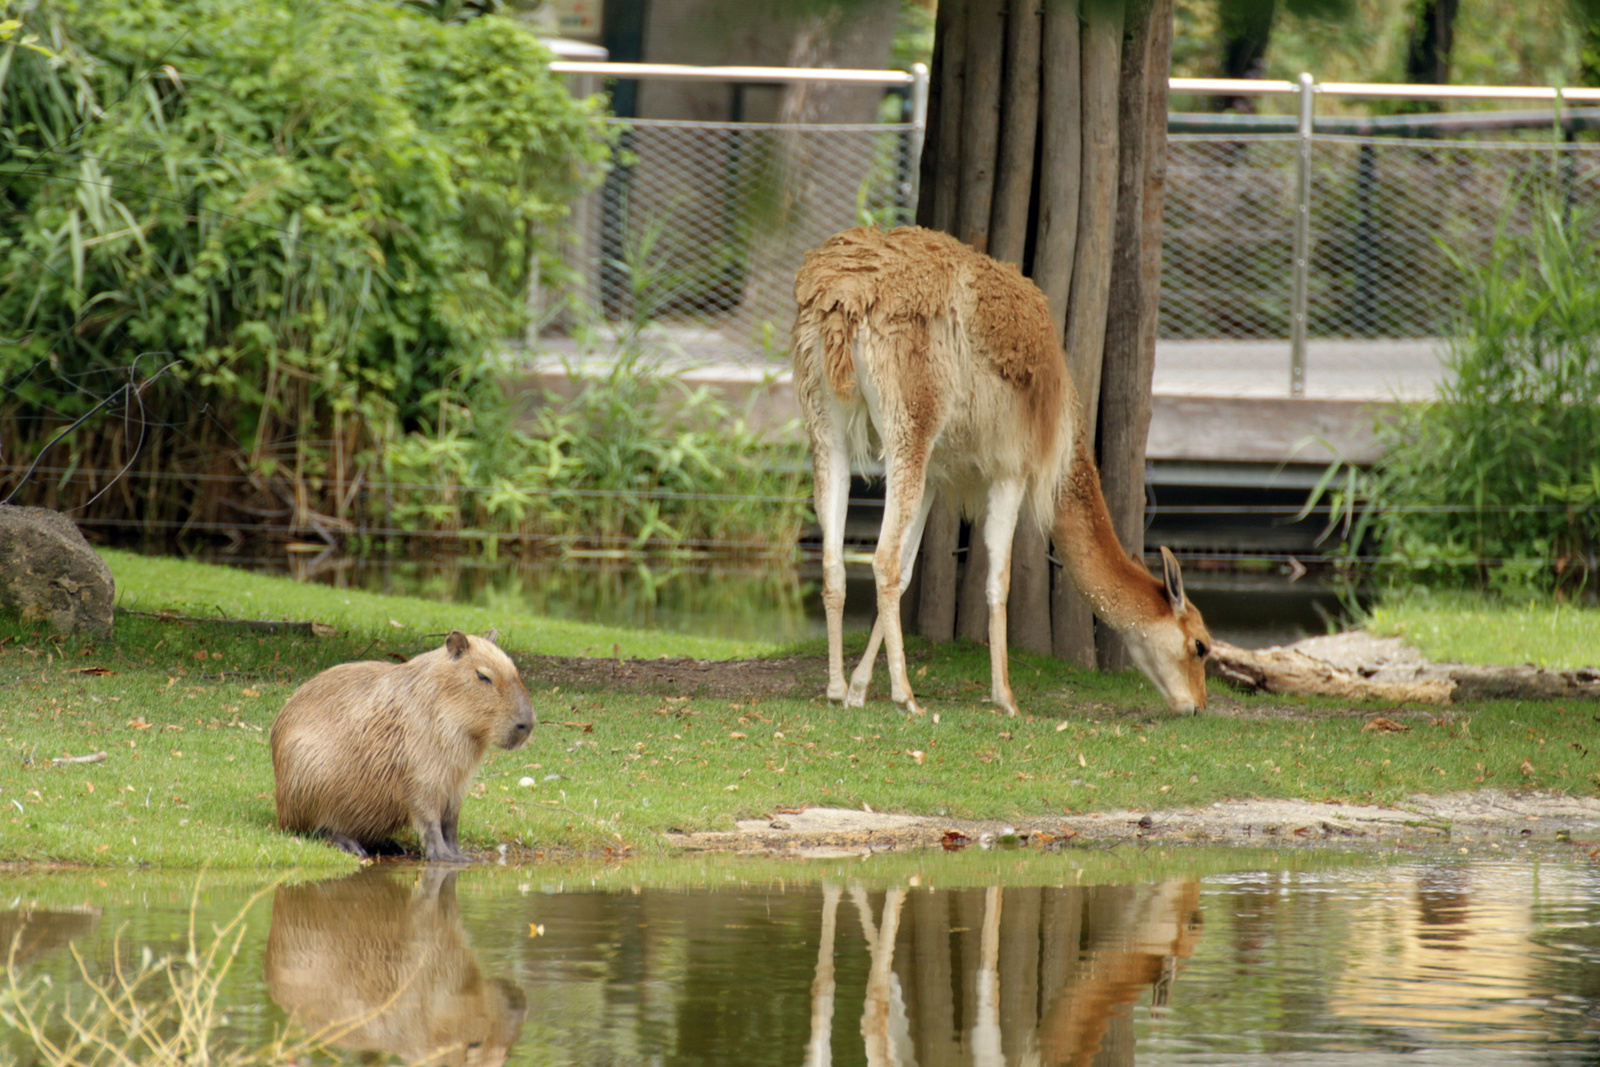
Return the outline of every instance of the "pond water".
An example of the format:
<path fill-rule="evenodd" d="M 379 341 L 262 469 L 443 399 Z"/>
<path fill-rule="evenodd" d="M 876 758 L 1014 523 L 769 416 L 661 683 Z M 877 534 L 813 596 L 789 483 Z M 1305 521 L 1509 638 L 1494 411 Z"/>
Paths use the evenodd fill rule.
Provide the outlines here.
<path fill-rule="evenodd" d="M 602 868 L 449 869 L 385 864 L 337 879 L 296 876 L 277 886 L 246 873 L 163 875 L 117 872 L 9 876 L 0 906 L 0 937 L 12 945 L 19 996 L 0 987 L 0 1012 L 30 1004 L 44 1041 L 67 1039 L 61 1010 L 94 1019 L 84 974 L 103 984 L 118 966 L 127 977 L 174 954 L 178 966 L 143 982 L 132 997 L 146 1014 L 195 974 L 215 976 L 215 1036 L 221 1046 L 256 1050 L 321 1031 L 343 1059 L 385 1062 L 820 1067 L 824 1065 L 1064 1065 L 1593 1064 L 1600 1056 L 1600 869 L 1582 855 L 1238 853 L 1083 850 L 1049 854 L 992 852 L 785 863 L 705 857 L 667 868 L 625 863 Z M 18 1027 L 0 1035 L 0 1061 L 25 1065 L 52 1062 Z"/>
<path fill-rule="evenodd" d="M 737 638 L 759 634 L 783 643 L 825 634 L 818 561 L 807 559 L 796 565 L 769 561 L 740 564 L 706 561 L 678 563 L 621 559 L 486 562 L 463 557 L 417 560 L 329 556 L 213 557 L 213 561 L 340 587 L 430 598 L 603 624 Z M 1324 633 L 1351 609 L 1336 590 L 1309 577 L 1294 583 L 1279 575 L 1193 568 L 1184 584 L 1204 612 L 1213 635 L 1242 647 L 1282 644 Z M 874 619 L 875 595 L 869 563 L 856 561 L 847 568 L 846 629 L 869 630 Z"/>

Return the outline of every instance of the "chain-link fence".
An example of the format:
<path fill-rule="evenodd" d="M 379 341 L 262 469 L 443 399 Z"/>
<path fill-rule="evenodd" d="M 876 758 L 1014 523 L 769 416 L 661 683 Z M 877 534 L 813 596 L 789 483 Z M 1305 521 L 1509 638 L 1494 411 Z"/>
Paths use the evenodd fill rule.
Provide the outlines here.
<path fill-rule="evenodd" d="M 733 343 L 772 340 L 782 349 L 793 311 L 793 279 L 805 252 L 843 228 L 870 220 L 889 227 L 909 221 L 913 211 L 909 153 L 914 128 L 906 123 L 817 125 L 633 120 L 620 124 L 619 160 L 601 192 L 597 224 L 598 256 L 590 271 L 591 299 L 608 321 L 683 323 Z"/>
<path fill-rule="evenodd" d="M 1318 135 L 1312 142 L 1306 330 L 1312 338 L 1425 338 L 1448 334 L 1468 272 L 1486 261 L 1496 233 L 1524 230 L 1533 186 L 1557 182 L 1570 207 L 1600 202 L 1597 145 L 1499 140 L 1426 140 Z M 1169 139 L 1169 169 L 1164 223 L 1161 338 L 1284 338 L 1290 335 L 1294 270 L 1293 231 L 1296 206 L 1296 138 L 1175 135 Z"/>
<path fill-rule="evenodd" d="M 1289 339 L 1302 347 L 1304 339 L 1437 338 L 1448 333 L 1470 271 L 1485 262 L 1498 227 L 1516 230 L 1533 207 L 1523 193 L 1536 178 L 1560 182 L 1570 205 L 1600 202 L 1600 146 L 1551 138 L 1551 116 L 1524 112 L 1523 130 L 1503 112 L 1354 120 L 1368 128 L 1384 127 L 1413 136 L 1318 132 L 1353 128 L 1353 119 L 1320 119 L 1312 124 L 1307 95 L 1299 126 L 1291 119 L 1182 116 L 1190 126 L 1235 122 L 1238 128 L 1170 135 L 1166 192 L 1160 335 L 1164 339 Z M 914 109 L 906 108 L 903 121 L 869 125 L 620 120 L 618 166 L 578 214 L 582 233 L 573 264 L 583 277 L 578 304 L 594 322 L 647 324 L 704 355 L 757 360 L 781 352 L 792 320 L 792 280 L 805 251 L 835 232 L 865 221 L 898 225 L 914 216 L 914 158 L 921 136 Z M 1304 294 L 1304 316 L 1295 342 L 1297 295 Z M 1278 125 L 1271 133 L 1248 133 L 1254 124 Z"/>

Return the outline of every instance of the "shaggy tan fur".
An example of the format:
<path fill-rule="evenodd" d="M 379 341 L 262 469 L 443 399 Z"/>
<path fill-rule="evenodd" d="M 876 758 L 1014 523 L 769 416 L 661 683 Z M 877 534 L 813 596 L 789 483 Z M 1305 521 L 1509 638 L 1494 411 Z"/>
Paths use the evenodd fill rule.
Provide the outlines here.
<path fill-rule="evenodd" d="M 278 715 L 271 732 L 278 824 L 284 830 L 327 835 L 340 847 L 364 856 L 410 825 L 419 834 L 428 861 L 467 861 L 458 844 L 458 821 L 462 800 L 471 776 L 491 743 L 510 750 L 525 742 L 536 719 L 515 663 L 489 639 L 454 631 L 443 646 L 400 665 L 374 661 L 342 664 L 320 673 L 298 688 Z"/>
<path fill-rule="evenodd" d="M 1203 661 L 1211 643 L 1199 613 L 1184 597 L 1176 560 L 1163 548 L 1164 576 L 1158 580 L 1123 551 L 1114 534 L 1080 422 L 1080 409 L 1044 295 L 1012 266 L 995 261 L 940 233 L 910 226 L 885 232 L 863 227 L 838 234 L 808 254 L 795 282 L 798 312 L 793 337 L 794 386 L 812 443 L 818 516 L 824 531 L 824 601 L 830 638 L 829 697 L 855 707 L 863 701 L 880 640 L 887 645 L 892 698 L 916 711 L 904 665 L 899 609 L 930 502 L 929 481 L 953 495 L 967 515 L 980 515 L 991 562 L 986 584 L 990 633 L 992 699 L 1013 714 L 1004 636 L 1011 538 L 1022 505 L 1041 527 L 1052 530 L 1072 579 L 1097 613 L 1124 638 L 1132 656 L 1175 711 L 1205 707 Z M 878 589 L 878 618 L 866 653 L 846 688 L 842 667 L 843 525 L 851 456 L 862 462 L 876 446 L 886 471 L 885 512 L 873 569 Z"/>

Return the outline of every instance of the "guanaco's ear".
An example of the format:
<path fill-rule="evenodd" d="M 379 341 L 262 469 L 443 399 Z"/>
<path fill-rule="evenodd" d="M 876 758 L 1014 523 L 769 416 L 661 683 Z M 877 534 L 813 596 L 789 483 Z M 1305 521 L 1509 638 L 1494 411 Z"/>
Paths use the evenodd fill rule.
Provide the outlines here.
<path fill-rule="evenodd" d="M 1163 566 L 1163 578 L 1169 602 L 1175 614 L 1182 614 L 1186 608 L 1186 602 L 1180 566 L 1176 558 L 1169 548 L 1163 545 L 1160 549 Z"/>
<path fill-rule="evenodd" d="M 466 634 L 458 630 L 454 630 L 448 636 L 444 646 L 453 658 L 459 658 L 467 651 L 469 644 L 469 640 Z"/>
<path fill-rule="evenodd" d="M 498 644 L 498 632 L 497 628 L 492 628 L 483 636 L 492 644 Z"/>

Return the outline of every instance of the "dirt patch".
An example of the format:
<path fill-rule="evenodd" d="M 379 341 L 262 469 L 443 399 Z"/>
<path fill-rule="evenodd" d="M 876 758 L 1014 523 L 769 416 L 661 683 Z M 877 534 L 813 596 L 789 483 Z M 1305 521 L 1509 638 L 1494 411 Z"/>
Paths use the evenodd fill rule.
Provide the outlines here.
<path fill-rule="evenodd" d="M 684 849 L 788 854 L 815 858 L 923 848 L 1024 847 L 1048 850 L 1093 844 L 1209 844 L 1274 846 L 1359 845 L 1391 847 L 1422 844 L 1485 845 L 1543 841 L 1596 850 L 1600 843 L 1600 800 L 1483 791 L 1469 794 L 1413 798 L 1400 808 L 1299 801 L 1228 801 L 1197 808 L 1145 811 L 1118 810 L 1071 817 L 1043 817 L 1014 824 L 811 807 L 738 822 L 736 831 L 666 834 L 668 842 Z"/>
<path fill-rule="evenodd" d="M 651 660 L 591 657 L 517 656 L 517 661 L 527 688 L 602 688 L 623 692 L 739 699 L 805 695 L 828 671 L 825 657 L 794 657 L 721 661 L 706 661 L 682 657 Z"/>

